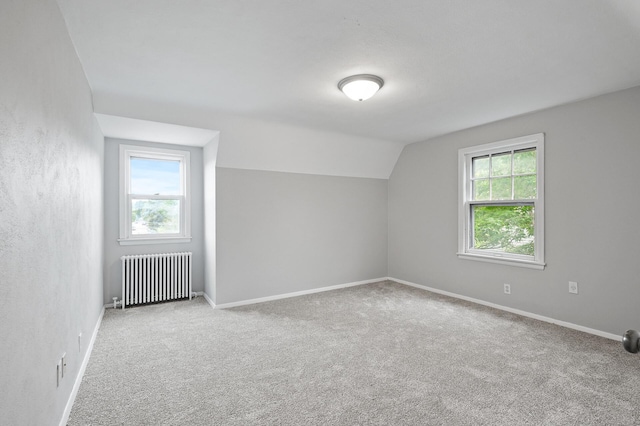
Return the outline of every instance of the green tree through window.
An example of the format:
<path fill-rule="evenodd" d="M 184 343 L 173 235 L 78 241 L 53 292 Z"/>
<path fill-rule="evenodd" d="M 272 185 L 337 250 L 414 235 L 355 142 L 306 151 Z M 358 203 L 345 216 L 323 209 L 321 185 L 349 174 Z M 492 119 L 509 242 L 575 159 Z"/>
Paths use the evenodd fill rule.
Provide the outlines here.
<path fill-rule="evenodd" d="M 133 234 L 157 233 L 166 234 L 179 232 L 179 200 L 141 200 L 137 199 L 132 201 L 132 226 L 134 227 Z"/>
<path fill-rule="evenodd" d="M 515 254 L 534 255 L 534 208 L 530 205 L 518 205 L 514 206 L 473 206 L 473 247 L 482 250 L 497 250 Z"/>

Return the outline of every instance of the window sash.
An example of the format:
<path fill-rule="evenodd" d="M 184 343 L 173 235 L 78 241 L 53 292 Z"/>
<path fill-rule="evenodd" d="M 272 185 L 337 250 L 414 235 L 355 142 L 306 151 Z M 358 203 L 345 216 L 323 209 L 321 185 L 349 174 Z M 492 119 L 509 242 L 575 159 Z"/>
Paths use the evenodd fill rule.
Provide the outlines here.
<path fill-rule="evenodd" d="M 458 257 L 528 267 L 539 269 L 544 269 L 544 133 L 527 136 L 468 148 L 459 149 L 459 242 Z M 472 206 L 486 206 L 515 205 L 531 205 L 534 209 L 534 256 L 486 249 L 478 249 L 473 247 Z M 483 179 L 494 179 L 497 178 L 511 178 L 511 199 L 497 200 L 474 200 L 473 186 L 476 181 Z M 489 162 L 489 171 L 486 177 L 474 177 L 473 160 L 485 156 L 489 158 L 501 154 L 511 153 L 511 174 L 502 176 L 491 176 L 491 162 Z M 535 150 L 536 154 L 536 173 L 514 173 L 514 166 L 513 153 Z M 520 176 L 536 176 L 536 198 L 515 198 L 515 191 L 514 178 Z"/>
<path fill-rule="evenodd" d="M 121 245 L 172 242 L 189 242 L 191 238 L 190 209 L 190 185 L 189 181 L 190 165 L 190 153 L 186 151 L 142 146 L 120 145 L 120 236 L 118 240 Z M 131 194 L 131 158 L 144 158 L 171 161 L 178 161 L 180 165 L 180 195 Z M 177 200 L 180 205 L 179 218 L 180 233 L 159 233 L 133 234 L 132 219 L 133 201 L 138 199 L 153 200 Z"/>
<path fill-rule="evenodd" d="M 488 202 L 484 201 L 478 202 L 468 202 L 468 218 L 469 222 L 468 231 L 468 252 L 484 255 L 494 255 L 500 257 L 511 257 L 524 260 L 531 261 L 535 260 L 535 255 L 522 254 L 509 252 L 497 249 L 484 249 L 475 247 L 475 216 L 473 212 L 475 206 L 486 207 L 503 206 L 507 207 L 528 206 L 533 207 L 534 220 L 534 249 L 536 245 L 535 234 L 535 227 L 536 203 L 530 200 L 524 201 L 510 201 L 493 202 Z"/>

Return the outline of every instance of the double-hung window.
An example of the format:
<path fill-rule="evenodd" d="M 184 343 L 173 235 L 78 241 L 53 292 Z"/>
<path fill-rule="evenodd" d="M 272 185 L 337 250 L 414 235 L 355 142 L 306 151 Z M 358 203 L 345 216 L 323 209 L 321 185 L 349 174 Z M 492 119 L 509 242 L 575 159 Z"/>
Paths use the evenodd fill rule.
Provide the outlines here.
<path fill-rule="evenodd" d="M 191 237 L 190 222 L 189 172 L 190 162 L 190 153 L 186 151 L 127 145 L 120 145 L 120 240 L 121 245 L 178 242 L 189 242 Z"/>
<path fill-rule="evenodd" d="M 459 150 L 459 245 L 458 254 L 460 258 L 486 261 L 540 269 L 544 267 L 544 134 L 537 134 L 528 136 L 466 148 Z"/>

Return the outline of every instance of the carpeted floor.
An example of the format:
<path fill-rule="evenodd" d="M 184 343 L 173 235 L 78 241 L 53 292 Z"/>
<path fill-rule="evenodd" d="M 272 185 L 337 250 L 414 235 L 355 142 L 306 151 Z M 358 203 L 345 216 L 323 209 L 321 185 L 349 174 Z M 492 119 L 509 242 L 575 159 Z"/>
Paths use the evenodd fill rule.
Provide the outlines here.
<path fill-rule="evenodd" d="M 640 425 L 640 357 L 626 353 L 620 343 L 394 283 L 385 282 L 225 310 L 214 310 L 202 299 L 106 312 L 68 425 L 527 425 Z"/>

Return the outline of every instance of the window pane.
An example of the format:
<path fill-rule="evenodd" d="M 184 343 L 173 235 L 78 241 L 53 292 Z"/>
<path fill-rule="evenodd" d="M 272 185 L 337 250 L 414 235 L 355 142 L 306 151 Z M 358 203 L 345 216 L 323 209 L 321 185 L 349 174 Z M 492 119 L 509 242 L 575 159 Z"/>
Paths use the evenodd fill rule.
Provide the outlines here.
<path fill-rule="evenodd" d="M 514 168 L 514 174 L 523 174 L 536 173 L 536 153 L 535 149 L 516 151 L 513 156 Z"/>
<path fill-rule="evenodd" d="M 511 177 L 505 178 L 499 178 L 491 180 L 491 200 L 508 200 L 512 199 Z"/>
<path fill-rule="evenodd" d="M 153 159 L 132 157 L 130 165 L 131 175 L 131 194 L 138 194 L 163 195 L 181 195 L 180 172 L 180 161 L 172 160 L 159 160 Z"/>
<path fill-rule="evenodd" d="M 536 186 L 536 175 L 531 175 L 527 176 L 514 176 L 514 199 L 531 199 L 536 198 L 537 189 Z"/>
<path fill-rule="evenodd" d="M 180 200 L 160 200 L 134 199 L 132 202 L 132 235 L 157 234 L 180 234 Z"/>
<path fill-rule="evenodd" d="M 490 165 L 489 160 L 489 156 L 485 156 L 481 157 L 477 157 L 473 158 L 472 163 L 472 172 L 473 178 L 482 178 L 489 177 L 489 167 Z"/>
<path fill-rule="evenodd" d="M 473 181 L 473 200 L 490 200 L 490 192 L 489 179 L 481 179 Z"/>
<path fill-rule="evenodd" d="M 474 249 L 485 250 L 491 250 L 515 254 L 534 255 L 534 205 L 500 206 L 480 206 L 474 205 L 472 208 L 473 234 L 471 239 Z"/>
<path fill-rule="evenodd" d="M 511 176 L 511 153 L 504 153 L 492 156 L 491 161 L 491 176 Z"/>

